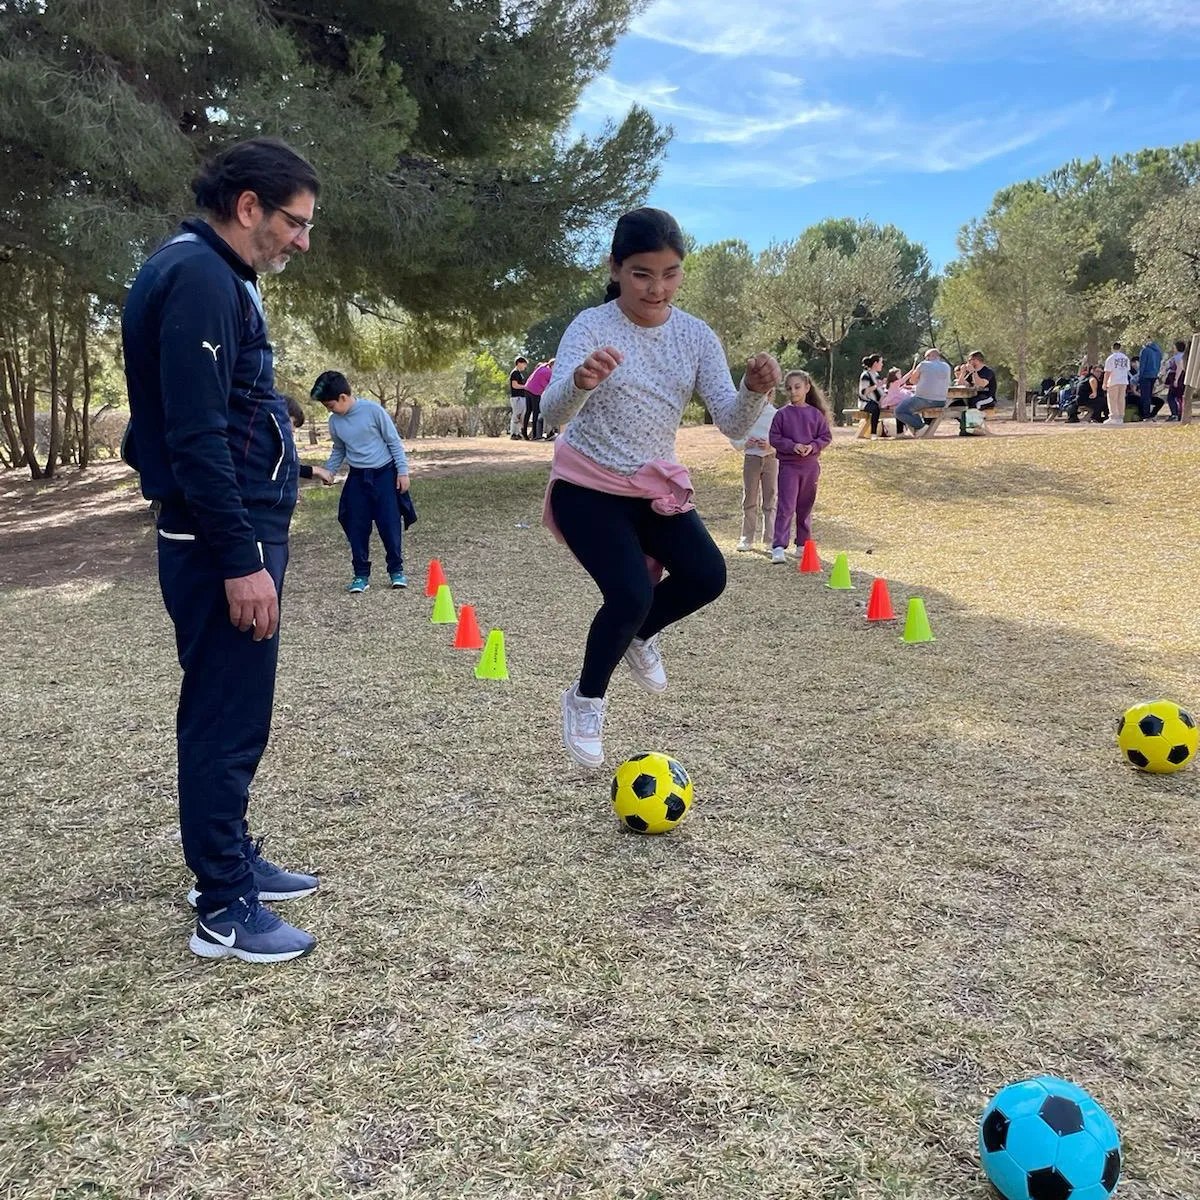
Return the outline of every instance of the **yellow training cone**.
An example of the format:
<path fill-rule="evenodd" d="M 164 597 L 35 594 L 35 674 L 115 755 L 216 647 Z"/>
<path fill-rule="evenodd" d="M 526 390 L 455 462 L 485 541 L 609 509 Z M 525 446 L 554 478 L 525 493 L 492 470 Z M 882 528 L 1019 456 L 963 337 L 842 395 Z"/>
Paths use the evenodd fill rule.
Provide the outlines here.
<path fill-rule="evenodd" d="M 837 555 L 835 561 L 827 587 L 836 590 L 855 590 L 852 582 L 848 562 L 848 555 L 843 551 Z"/>
<path fill-rule="evenodd" d="M 509 678 L 506 661 L 504 635 L 501 629 L 492 629 L 488 635 L 482 655 L 475 669 L 475 678 L 480 679 L 492 679 L 505 680 Z"/>
<path fill-rule="evenodd" d="M 931 631 L 923 600 L 918 597 L 914 597 L 909 599 L 904 631 L 901 640 L 907 644 L 914 644 L 928 642 L 935 640 Z"/>
<path fill-rule="evenodd" d="M 431 622 L 435 624 L 456 624 L 458 620 L 449 585 L 444 583 L 439 585 L 436 593 L 431 618 Z"/>

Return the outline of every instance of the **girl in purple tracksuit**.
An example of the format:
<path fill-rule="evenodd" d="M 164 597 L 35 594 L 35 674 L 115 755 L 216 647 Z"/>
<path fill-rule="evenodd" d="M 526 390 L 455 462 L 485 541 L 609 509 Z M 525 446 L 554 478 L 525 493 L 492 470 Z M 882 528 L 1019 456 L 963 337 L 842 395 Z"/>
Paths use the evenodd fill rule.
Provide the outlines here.
<path fill-rule="evenodd" d="M 832 440 L 826 400 L 807 372 L 796 369 L 787 373 L 783 385 L 791 401 L 775 412 L 768 440 L 777 453 L 779 464 L 778 498 L 771 558 L 772 563 L 783 563 L 793 517 L 796 524 L 795 546 L 800 547 L 811 537 L 811 512 L 815 502 L 820 471 L 819 454 Z"/>

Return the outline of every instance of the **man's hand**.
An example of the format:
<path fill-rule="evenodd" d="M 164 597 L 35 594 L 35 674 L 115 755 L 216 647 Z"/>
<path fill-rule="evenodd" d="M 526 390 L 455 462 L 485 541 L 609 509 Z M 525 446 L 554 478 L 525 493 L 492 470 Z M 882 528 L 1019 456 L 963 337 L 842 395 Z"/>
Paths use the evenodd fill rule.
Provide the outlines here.
<path fill-rule="evenodd" d="M 277 630 L 279 621 L 279 609 L 278 594 L 274 581 L 269 572 L 264 568 L 251 575 L 224 580 L 231 622 L 241 633 L 253 629 L 253 640 L 259 641 L 273 637 Z"/>
<path fill-rule="evenodd" d="M 609 346 L 592 352 L 575 371 L 573 379 L 575 387 L 580 390 L 591 391 L 610 376 L 623 361 L 623 355 L 616 348 Z"/>
<path fill-rule="evenodd" d="M 782 377 L 781 369 L 776 359 L 768 353 L 760 352 L 748 360 L 743 383 L 748 390 L 757 394 L 768 394 L 779 384 Z"/>
<path fill-rule="evenodd" d="M 397 489 L 400 493 L 404 493 L 408 492 L 410 485 L 410 478 L 407 474 L 397 475 Z"/>
<path fill-rule="evenodd" d="M 314 465 L 312 469 L 314 478 L 318 479 L 326 486 L 332 485 L 334 476 L 325 467 Z"/>

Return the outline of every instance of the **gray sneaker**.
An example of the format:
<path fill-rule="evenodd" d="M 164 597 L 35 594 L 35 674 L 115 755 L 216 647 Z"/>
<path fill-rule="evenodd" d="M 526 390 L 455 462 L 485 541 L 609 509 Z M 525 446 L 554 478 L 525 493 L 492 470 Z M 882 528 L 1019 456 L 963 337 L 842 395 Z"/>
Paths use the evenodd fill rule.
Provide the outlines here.
<path fill-rule="evenodd" d="M 659 694 L 667 690 L 668 682 L 658 644 L 658 634 L 646 640 L 634 638 L 624 656 L 625 660 L 637 682 L 647 691 L 653 694 Z"/>
<path fill-rule="evenodd" d="M 577 681 L 564 691 L 561 698 L 563 736 L 565 747 L 573 759 L 581 765 L 588 767 L 601 767 L 604 763 L 604 753 L 602 741 L 603 724 L 607 705 L 606 698 L 586 698 L 579 695 Z"/>

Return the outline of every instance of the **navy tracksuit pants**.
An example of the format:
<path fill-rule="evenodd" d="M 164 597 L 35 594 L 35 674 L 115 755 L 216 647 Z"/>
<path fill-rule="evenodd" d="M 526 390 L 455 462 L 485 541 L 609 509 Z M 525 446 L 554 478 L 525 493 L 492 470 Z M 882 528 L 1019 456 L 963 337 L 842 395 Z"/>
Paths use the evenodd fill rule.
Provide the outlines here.
<path fill-rule="evenodd" d="M 402 572 L 403 568 L 402 538 L 403 530 L 397 496 L 397 471 L 393 462 L 377 468 L 350 468 L 339 502 L 338 519 L 350 543 L 353 575 L 369 578 L 371 569 L 369 550 L 372 526 L 377 527 L 385 548 L 388 573 Z"/>
<path fill-rule="evenodd" d="M 200 912 L 212 912 L 243 896 L 254 899 L 253 877 L 246 855 L 249 833 L 246 817 L 250 785 L 268 740 L 273 705 L 279 637 L 254 642 L 251 631 L 240 633 L 230 621 L 223 574 L 203 541 L 168 537 L 160 530 L 158 541 L 159 581 L 165 605 L 175 627 L 177 649 L 183 677 L 177 714 L 178 783 L 180 823 L 185 860 L 197 879 Z M 264 563 L 281 597 L 289 547 L 285 544 L 261 544 Z"/>

